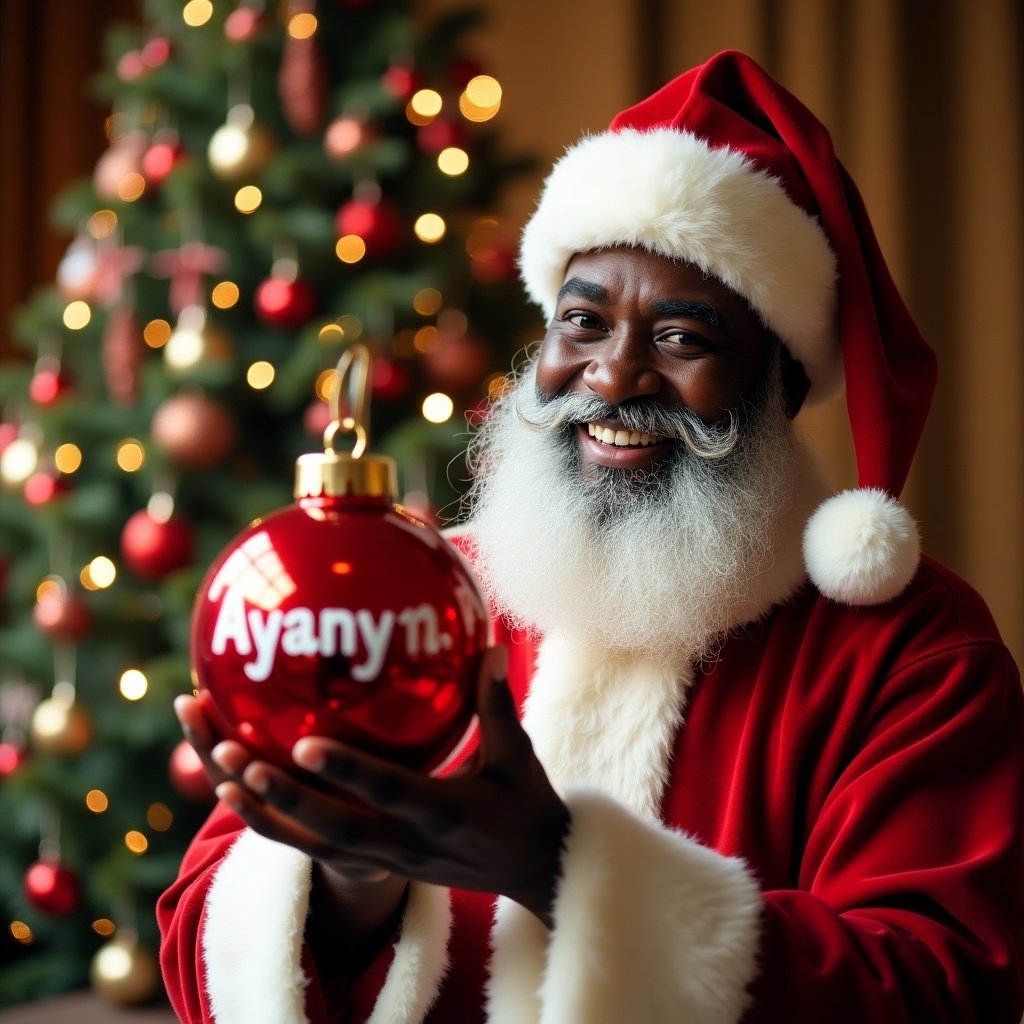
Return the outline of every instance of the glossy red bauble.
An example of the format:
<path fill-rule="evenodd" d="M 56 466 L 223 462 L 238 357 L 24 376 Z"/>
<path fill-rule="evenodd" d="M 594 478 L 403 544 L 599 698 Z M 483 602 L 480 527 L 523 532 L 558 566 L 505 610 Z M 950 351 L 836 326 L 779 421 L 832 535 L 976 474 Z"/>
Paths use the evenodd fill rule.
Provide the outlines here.
<path fill-rule="evenodd" d="M 485 603 L 470 570 L 460 554 L 433 529 L 380 498 L 304 498 L 297 504 L 267 516 L 237 538 L 212 566 L 198 594 L 192 623 L 191 656 L 201 698 L 219 730 L 240 740 L 263 758 L 292 768 L 291 748 L 303 736 L 324 735 L 423 772 L 436 770 L 459 749 L 473 720 L 477 677 L 490 632 Z"/>
<path fill-rule="evenodd" d="M 361 200 L 352 200 L 340 208 L 336 216 L 335 225 L 339 236 L 358 235 L 365 243 L 367 257 L 379 259 L 389 256 L 399 247 L 402 238 L 403 224 L 401 216 L 393 205 L 385 201 L 372 203 Z"/>
<path fill-rule="evenodd" d="M 224 34 L 229 41 L 238 43 L 250 40 L 268 25 L 268 18 L 263 12 L 252 7 L 244 6 L 238 6 L 227 15 L 224 22 Z"/>
<path fill-rule="evenodd" d="M 26 900 L 36 909 L 44 913 L 55 916 L 64 916 L 75 910 L 80 901 L 80 883 L 77 875 L 57 862 L 46 860 L 41 860 L 34 863 L 28 870 L 24 878 L 23 890 Z"/>
<path fill-rule="evenodd" d="M 255 309 L 261 320 L 269 326 L 288 329 L 300 327 L 310 319 L 316 307 L 316 298 L 314 289 L 303 279 L 289 280 L 283 278 L 271 277 L 263 281 L 256 290 L 254 301 Z"/>
<path fill-rule="evenodd" d="M 23 494 L 25 500 L 29 505 L 38 506 L 46 505 L 58 498 L 64 496 L 70 491 L 70 487 L 66 479 L 61 474 L 48 471 L 37 471 L 24 483 Z"/>
<path fill-rule="evenodd" d="M 46 592 L 38 599 L 33 612 L 34 621 L 38 629 L 49 637 L 69 642 L 77 641 L 85 635 L 91 624 L 91 617 L 88 607 L 82 599 L 74 594 L 60 592 L 55 590 Z"/>
<path fill-rule="evenodd" d="M 29 396 L 36 404 L 45 406 L 52 405 L 64 398 L 72 389 L 70 377 L 58 368 L 42 368 L 35 371 L 29 383 Z"/>
<path fill-rule="evenodd" d="M 141 163 L 142 172 L 147 181 L 155 185 L 161 184 L 164 180 L 179 164 L 184 156 L 184 149 L 177 140 L 166 139 L 154 141 L 144 154 Z"/>
<path fill-rule="evenodd" d="M 181 516 L 175 515 L 166 520 L 154 519 L 146 509 L 135 512 L 127 521 L 121 534 L 121 550 L 125 563 L 137 574 L 148 579 L 159 579 L 188 564 L 191 560 L 194 548 L 193 531 Z"/>
<path fill-rule="evenodd" d="M 27 754 L 25 747 L 21 745 L 6 741 L 0 741 L 0 780 L 5 778 L 15 773 L 25 761 Z"/>
<path fill-rule="evenodd" d="M 467 142 L 466 133 L 458 123 L 441 118 L 437 118 L 430 123 L 419 128 L 417 132 L 417 143 L 423 152 L 432 155 L 436 155 L 446 148 L 453 147 L 466 148 Z"/>
<path fill-rule="evenodd" d="M 169 760 L 168 772 L 171 783 L 180 794 L 190 800 L 198 802 L 212 802 L 214 798 L 214 790 L 201 759 L 192 746 L 187 741 L 181 740 L 174 749 Z"/>

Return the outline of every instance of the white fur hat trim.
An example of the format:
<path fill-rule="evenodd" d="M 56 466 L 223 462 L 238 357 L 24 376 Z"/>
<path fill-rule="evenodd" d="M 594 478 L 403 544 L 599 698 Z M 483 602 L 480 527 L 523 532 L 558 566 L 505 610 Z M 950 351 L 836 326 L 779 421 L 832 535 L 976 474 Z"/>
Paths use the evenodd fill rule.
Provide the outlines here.
<path fill-rule="evenodd" d="M 636 246 L 693 264 L 744 297 L 768 327 L 778 335 L 804 367 L 811 384 L 809 401 L 834 393 L 843 381 L 840 342 L 835 324 L 837 264 L 826 235 L 818 221 L 791 200 L 778 179 L 756 167 L 745 155 L 726 147 L 713 147 L 688 131 L 660 128 L 647 131 L 624 129 L 583 138 L 557 162 L 547 180 L 538 207 L 524 230 L 520 254 L 521 275 L 532 299 L 551 317 L 567 264 L 574 254 L 616 245 Z"/>
<path fill-rule="evenodd" d="M 811 580 L 826 597 L 843 604 L 859 606 L 881 604 L 897 596 L 913 578 L 919 564 L 920 542 L 916 525 L 905 508 L 882 489 L 862 488 L 840 492 L 823 502 L 807 522 L 803 537 L 804 560 Z"/>

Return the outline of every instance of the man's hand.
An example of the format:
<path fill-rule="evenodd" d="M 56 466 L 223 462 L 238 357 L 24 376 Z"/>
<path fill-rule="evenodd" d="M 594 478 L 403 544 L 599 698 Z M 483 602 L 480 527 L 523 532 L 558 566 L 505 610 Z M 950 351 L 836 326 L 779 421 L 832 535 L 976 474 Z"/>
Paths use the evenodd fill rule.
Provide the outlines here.
<path fill-rule="evenodd" d="M 478 687 L 479 749 L 466 767 L 448 778 L 431 778 L 324 738 L 307 737 L 294 747 L 296 766 L 316 776 L 317 784 L 256 759 L 240 744 L 226 740 L 211 748 L 212 733 L 193 702 L 181 708 L 186 733 L 208 765 L 218 793 L 255 831 L 308 853 L 328 874 L 361 887 L 395 877 L 505 895 L 525 906 L 548 925 L 569 814 L 547 779 L 517 718 L 512 698 L 505 681 L 505 651 L 498 647 L 487 654 Z"/>

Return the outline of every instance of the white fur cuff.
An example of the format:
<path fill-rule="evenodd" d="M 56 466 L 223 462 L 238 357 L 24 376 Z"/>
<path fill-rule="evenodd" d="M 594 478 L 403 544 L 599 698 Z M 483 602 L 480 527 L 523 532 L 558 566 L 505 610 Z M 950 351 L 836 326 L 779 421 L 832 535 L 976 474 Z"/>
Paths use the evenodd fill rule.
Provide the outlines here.
<path fill-rule="evenodd" d="M 511 966 L 521 979 L 531 961 L 544 963 L 543 979 L 534 978 L 539 996 L 539 1018 L 523 1012 L 530 1004 L 529 986 L 521 983 L 519 1003 L 492 984 L 489 1020 L 494 1024 L 521 1024 L 529 1019 L 544 1024 L 617 1024 L 633 1020 L 653 1024 L 736 1024 L 748 1003 L 747 987 L 754 976 L 762 900 L 756 883 L 742 862 L 722 856 L 677 831 L 643 821 L 607 797 L 591 793 L 576 793 L 567 800 L 573 818 L 554 910 L 555 927 L 540 957 L 524 955 L 523 944 L 545 940 L 523 915 L 507 915 L 495 932 L 494 974 Z"/>

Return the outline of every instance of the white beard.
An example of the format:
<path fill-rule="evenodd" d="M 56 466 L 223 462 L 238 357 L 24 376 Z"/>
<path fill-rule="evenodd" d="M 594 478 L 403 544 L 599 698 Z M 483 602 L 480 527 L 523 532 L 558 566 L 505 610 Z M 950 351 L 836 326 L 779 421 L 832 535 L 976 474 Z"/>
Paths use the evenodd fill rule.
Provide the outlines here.
<path fill-rule="evenodd" d="M 801 550 L 802 526 L 823 492 L 816 473 L 788 418 L 777 372 L 745 426 L 733 453 L 717 463 L 692 456 L 680 443 L 655 473 L 638 482 L 622 471 L 609 470 L 597 481 L 584 482 L 574 434 L 569 426 L 543 433 L 524 425 L 516 407 L 529 417 L 540 408 L 532 362 L 492 410 L 470 446 L 470 457 L 478 474 L 469 498 L 480 576 L 493 606 L 515 625 L 566 638 L 615 657 L 639 654 L 678 668 L 711 656 L 729 630 L 756 619 L 792 593 L 804 578 Z"/>

